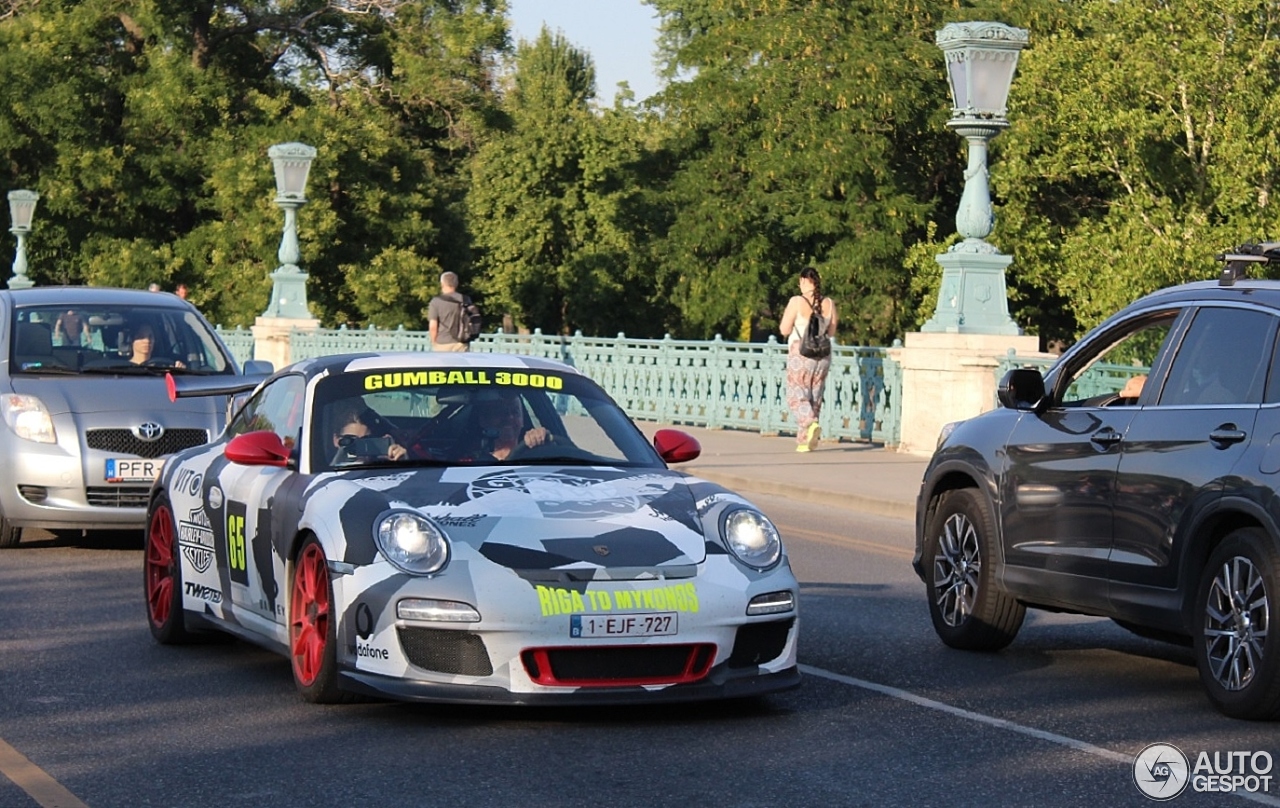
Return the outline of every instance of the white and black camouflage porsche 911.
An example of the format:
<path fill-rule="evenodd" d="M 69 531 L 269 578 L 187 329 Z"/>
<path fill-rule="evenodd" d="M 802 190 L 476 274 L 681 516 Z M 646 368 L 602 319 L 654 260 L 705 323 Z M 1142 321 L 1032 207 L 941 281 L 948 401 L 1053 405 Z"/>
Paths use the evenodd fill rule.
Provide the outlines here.
<path fill-rule="evenodd" d="M 760 510 L 730 490 L 666 467 L 698 456 L 697 440 L 679 430 L 658 430 L 652 444 L 598 385 L 562 362 L 504 355 L 407 353 L 334 356 L 292 364 L 258 385 L 217 441 L 173 455 L 151 492 L 146 542 L 145 591 L 151 632 L 162 643 L 183 643 L 215 628 L 287 655 L 300 693 L 311 702 L 335 702 L 362 695 L 424 701 L 538 704 L 613 703 L 695 700 L 763 694 L 797 685 L 798 588 L 776 528 Z M 171 396 L 235 393 L 226 380 L 171 377 Z"/>

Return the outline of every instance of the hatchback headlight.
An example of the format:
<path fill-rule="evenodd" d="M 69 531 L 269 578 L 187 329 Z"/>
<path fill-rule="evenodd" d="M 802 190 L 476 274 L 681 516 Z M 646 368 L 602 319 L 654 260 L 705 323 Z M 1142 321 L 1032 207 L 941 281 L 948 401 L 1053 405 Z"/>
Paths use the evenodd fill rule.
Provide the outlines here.
<path fill-rule="evenodd" d="M 740 509 L 729 512 L 723 519 L 721 529 L 725 544 L 736 557 L 745 564 L 756 569 L 766 569 L 777 563 L 781 554 L 781 538 L 775 526 L 762 514 L 753 510 Z"/>
<path fill-rule="evenodd" d="M 444 567 L 449 557 L 448 542 L 443 532 L 429 520 L 418 514 L 405 511 L 391 511 L 381 516 L 375 523 L 374 534 L 379 549 L 391 564 L 405 572 L 417 575 L 424 575 L 436 572 Z"/>
<path fill-rule="evenodd" d="M 56 439 L 54 427 L 49 413 L 39 398 L 30 395 L 8 394 L 0 397 L 0 405 L 5 421 L 18 437 L 40 443 L 55 443 Z"/>

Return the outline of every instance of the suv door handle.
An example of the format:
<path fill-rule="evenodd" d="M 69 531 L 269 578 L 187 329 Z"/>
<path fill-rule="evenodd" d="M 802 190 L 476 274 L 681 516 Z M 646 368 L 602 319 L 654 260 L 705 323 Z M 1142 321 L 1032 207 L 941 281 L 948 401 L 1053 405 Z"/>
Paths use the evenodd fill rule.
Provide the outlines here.
<path fill-rule="evenodd" d="M 1105 427 L 1091 436 L 1091 441 L 1096 444 L 1100 445 L 1104 450 L 1109 449 L 1118 443 L 1122 440 L 1122 435 L 1114 429 L 1110 427 Z"/>
<path fill-rule="evenodd" d="M 1246 432 L 1238 429 L 1235 424 L 1225 424 L 1210 432 L 1209 437 L 1210 442 L 1221 448 L 1244 441 L 1246 437 Z"/>

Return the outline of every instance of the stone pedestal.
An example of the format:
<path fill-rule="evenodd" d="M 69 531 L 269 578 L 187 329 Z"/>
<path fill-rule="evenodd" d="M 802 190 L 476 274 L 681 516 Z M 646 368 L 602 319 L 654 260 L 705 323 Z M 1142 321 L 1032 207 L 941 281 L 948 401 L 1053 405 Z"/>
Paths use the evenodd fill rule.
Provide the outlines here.
<path fill-rule="evenodd" d="M 990 334 L 913 332 L 906 334 L 903 346 L 889 350 L 889 356 L 898 362 L 902 370 L 901 435 L 897 451 L 927 456 L 934 451 L 941 427 L 946 423 L 970 418 L 995 407 L 996 371 L 1011 347 L 1021 357 L 1040 357 L 1038 336 Z"/>
<path fill-rule="evenodd" d="M 292 318 L 263 315 L 258 317 L 251 329 L 254 337 L 254 359 L 270 361 L 274 369 L 277 370 L 292 362 L 291 354 L 290 334 L 293 329 L 308 330 L 313 331 L 319 328 L 320 320 L 313 318 Z"/>

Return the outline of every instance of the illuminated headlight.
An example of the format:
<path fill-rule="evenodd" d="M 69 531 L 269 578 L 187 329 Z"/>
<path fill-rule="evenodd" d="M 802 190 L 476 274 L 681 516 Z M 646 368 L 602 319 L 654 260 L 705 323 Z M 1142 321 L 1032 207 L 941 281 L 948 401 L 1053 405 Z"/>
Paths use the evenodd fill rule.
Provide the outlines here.
<path fill-rule="evenodd" d="M 480 615 L 475 608 L 467 603 L 429 599 L 408 598 L 397 601 L 397 618 L 405 620 L 412 620 L 442 622 L 480 622 Z"/>
<path fill-rule="evenodd" d="M 722 535 L 729 550 L 744 564 L 757 569 L 766 569 L 777 563 L 781 554 L 781 542 L 779 534 L 774 526 L 764 515 L 752 510 L 738 509 L 727 514 L 722 523 Z"/>
<path fill-rule="evenodd" d="M 40 443 L 56 443 L 54 427 L 49 413 L 38 397 L 28 395 L 9 394 L 0 397 L 0 405 L 6 422 L 18 437 Z"/>
<path fill-rule="evenodd" d="M 414 513 L 403 511 L 391 511 L 380 517 L 375 524 L 374 537 L 380 550 L 390 563 L 407 573 L 422 575 L 437 572 L 447 563 L 449 554 L 447 541 L 442 531 L 426 518 Z"/>

